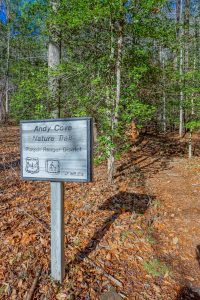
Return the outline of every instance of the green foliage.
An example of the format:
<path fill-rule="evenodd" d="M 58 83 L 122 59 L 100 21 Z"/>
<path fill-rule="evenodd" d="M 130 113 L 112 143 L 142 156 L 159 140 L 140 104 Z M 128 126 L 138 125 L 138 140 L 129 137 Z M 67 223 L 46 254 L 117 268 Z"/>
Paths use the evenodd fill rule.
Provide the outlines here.
<path fill-rule="evenodd" d="M 60 84 L 59 102 L 61 109 L 61 117 L 82 116 L 88 115 L 93 117 L 98 125 L 98 132 L 97 163 L 107 159 L 112 152 L 117 160 L 129 146 L 127 142 L 125 132 L 128 124 L 134 121 L 139 128 L 148 124 L 156 124 L 157 128 L 162 128 L 164 109 L 166 110 L 166 116 L 167 127 L 177 129 L 179 121 L 180 97 L 180 90 L 184 92 L 184 100 L 183 107 L 186 118 L 186 128 L 193 130 L 199 128 L 200 113 L 199 90 L 199 80 L 200 74 L 198 68 L 199 55 L 197 50 L 200 45 L 196 37 L 200 26 L 193 18 L 190 23 L 192 27 L 189 38 L 184 37 L 184 47 L 188 44 L 190 50 L 189 59 L 189 68 L 184 68 L 184 75 L 180 76 L 179 64 L 180 60 L 180 42 L 177 38 L 176 30 L 181 27 L 176 22 L 174 11 L 170 12 L 167 0 L 146 0 L 136 1 L 106 0 L 97 1 L 81 0 L 57 1 L 57 14 L 49 1 L 25 1 L 21 8 L 20 15 L 16 17 L 16 13 L 19 1 L 12 2 L 10 9 L 11 13 L 9 24 L 2 25 L 1 36 L 1 63 L 0 72 L 3 83 L 6 75 L 6 68 L 7 50 L 5 40 L 10 29 L 14 28 L 15 34 L 11 35 L 10 43 L 9 78 L 10 87 L 9 91 L 11 116 L 18 121 L 22 119 L 38 119 L 51 117 L 51 110 L 57 106 L 48 96 L 48 76 L 52 76 L 58 79 Z M 48 50 L 49 32 L 58 37 L 56 42 L 61 43 L 61 62 L 57 69 L 48 70 Z M 121 81 L 121 85 L 119 109 L 116 109 L 116 77 L 118 50 L 118 38 L 122 33 Z M 117 124 L 113 125 L 114 115 L 118 113 Z M 163 103 L 163 97 L 164 93 L 166 102 L 165 109 Z M 5 92 L 2 84 L 2 94 L 5 99 Z M 160 59 L 164 57 L 164 65 Z"/>
<path fill-rule="evenodd" d="M 108 158 L 109 157 L 111 152 L 115 147 L 115 145 L 113 141 L 112 140 L 111 136 L 109 136 L 103 135 L 98 138 L 99 146 L 99 150 L 102 151 L 102 156 L 106 158 Z"/>
<path fill-rule="evenodd" d="M 136 123 L 138 128 L 140 128 L 150 120 L 153 116 L 155 114 L 156 108 L 155 106 L 143 103 L 138 99 L 133 99 L 132 102 L 128 101 L 126 101 L 126 108 L 123 112 L 123 120 L 128 123 L 129 123 L 134 120 Z"/>
<path fill-rule="evenodd" d="M 29 70 L 30 71 L 26 72 L 29 78 L 21 80 L 19 84 L 18 89 L 12 96 L 10 106 L 11 112 L 11 116 L 17 120 L 24 119 L 31 119 L 46 118 L 50 116 L 47 111 L 46 102 L 47 104 L 47 68 L 41 68 L 39 72 L 35 67 L 30 67 L 29 65 Z"/>
<path fill-rule="evenodd" d="M 190 121 L 186 123 L 186 128 L 192 130 L 190 131 L 196 130 L 200 128 L 200 120 L 192 120 L 194 121 Z"/>
<path fill-rule="evenodd" d="M 170 274 L 170 270 L 168 266 L 162 262 L 157 259 L 153 259 L 147 262 L 144 262 L 144 267 L 147 272 L 154 277 L 162 276 L 166 276 Z"/>
<path fill-rule="evenodd" d="M 123 243 L 127 240 L 126 239 L 134 237 L 133 236 L 133 235 L 131 231 L 129 230 L 123 230 L 120 235 L 120 238 Z"/>
<path fill-rule="evenodd" d="M 147 235 L 146 238 L 146 240 L 149 244 L 154 245 L 156 242 L 154 238 L 150 235 Z"/>
<path fill-rule="evenodd" d="M 162 204 L 161 200 L 157 199 L 155 200 L 154 200 L 152 205 L 155 209 L 159 209 L 162 205 Z"/>

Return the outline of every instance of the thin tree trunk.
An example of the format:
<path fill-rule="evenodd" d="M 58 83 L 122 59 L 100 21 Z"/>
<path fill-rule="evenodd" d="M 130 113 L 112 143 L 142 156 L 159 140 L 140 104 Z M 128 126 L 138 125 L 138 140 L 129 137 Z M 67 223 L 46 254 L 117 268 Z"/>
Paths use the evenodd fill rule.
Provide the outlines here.
<path fill-rule="evenodd" d="M 184 63 L 183 48 L 182 40 L 183 36 L 182 20 L 183 12 L 183 0 L 180 0 L 180 15 L 179 20 L 180 28 L 179 37 L 180 55 L 179 76 L 180 74 L 180 99 L 179 118 L 179 136 L 182 137 L 184 132 L 184 107 L 183 109 L 184 102 L 183 83 L 183 65 Z"/>
<path fill-rule="evenodd" d="M 163 131 L 165 134 L 167 130 L 166 115 L 166 93 L 167 92 L 163 91 Z"/>
<path fill-rule="evenodd" d="M 193 71 L 195 75 L 197 65 L 196 62 L 197 61 L 196 56 L 196 40 L 195 42 L 194 47 L 194 51 L 193 66 Z M 191 112 L 192 118 L 195 114 L 195 108 L 194 101 L 195 95 L 196 94 L 192 93 L 191 106 Z M 195 76 L 193 76 L 193 84 L 195 84 Z"/>
<path fill-rule="evenodd" d="M 190 0 L 185 0 L 185 12 L 184 21 L 185 39 L 185 72 L 188 72 L 189 70 L 189 61 L 190 63 L 189 54 L 189 47 L 190 23 Z M 193 150 L 192 149 L 192 129 L 190 129 L 189 136 L 189 143 L 188 147 L 189 153 L 189 159 L 191 159 Z M 194 94 L 192 94 L 191 105 L 191 114 L 193 117 L 194 113 L 194 104 L 193 100 Z M 195 56 L 194 58 L 194 70 L 195 68 L 195 63 L 196 65 Z"/>
<path fill-rule="evenodd" d="M 7 22 L 7 46 L 6 63 L 6 70 L 5 87 L 5 121 L 7 122 L 9 115 L 9 73 L 10 55 L 10 25 L 9 27 L 10 19 L 10 14 L 9 1 L 6 1 L 6 6 Z"/>
<path fill-rule="evenodd" d="M 3 96 L 1 91 L 0 96 L 0 121 L 2 124 L 5 120 L 5 114 L 3 102 Z"/>
<path fill-rule="evenodd" d="M 176 50 L 173 51 L 174 55 L 173 64 L 173 69 L 176 74 L 178 70 L 178 51 Z M 176 131 L 177 129 L 177 125 L 173 122 L 170 121 L 170 130 L 172 131 Z M 173 103 L 173 116 L 176 116 L 177 114 L 177 107 L 175 103 Z"/>
<path fill-rule="evenodd" d="M 6 102 L 5 103 L 6 116 L 6 120 L 8 119 L 9 115 L 9 68 L 10 52 L 10 32 L 8 33 L 7 42 L 7 55 L 6 72 L 6 77 L 5 98 Z"/>
<path fill-rule="evenodd" d="M 123 21 L 119 19 L 118 24 L 118 30 L 117 49 L 116 68 L 116 98 L 114 108 L 114 115 L 112 125 L 112 131 L 113 131 L 117 130 L 119 113 L 119 108 L 121 93 L 121 67 L 122 57 L 123 37 Z M 114 165 L 115 161 L 114 156 L 114 149 L 112 149 L 108 160 L 108 179 L 109 183 L 112 183 L 113 181 L 114 170 L 115 166 Z"/>
<path fill-rule="evenodd" d="M 190 0 L 185 0 L 185 21 L 184 19 L 185 27 L 185 40 L 186 38 L 185 45 L 185 67 L 186 73 L 189 69 L 189 35 L 190 19 Z"/>
<path fill-rule="evenodd" d="M 108 136 L 109 140 L 109 152 L 107 162 L 108 182 L 111 184 L 113 181 L 114 167 L 114 157 L 113 140 L 114 120 L 114 116 L 113 118 L 114 112 L 113 113 L 114 108 L 112 107 L 114 107 L 112 99 L 113 99 L 112 92 L 112 75 L 111 68 L 113 63 L 114 55 L 114 38 L 113 33 L 114 35 L 114 29 L 112 17 L 112 13 L 110 16 L 110 61 L 109 65 L 110 71 L 109 69 L 110 75 L 109 86 L 107 90 L 107 102 L 109 113 L 108 119 L 109 117 L 110 119 L 110 126 L 111 134 Z"/>
<path fill-rule="evenodd" d="M 160 62 L 162 69 L 162 83 L 163 89 L 162 93 L 163 107 L 162 120 L 163 128 L 163 132 L 166 133 L 166 127 L 167 129 L 166 120 L 166 99 L 165 82 L 165 62 L 164 53 L 161 45 L 160 47 Z"/>
<path fill-rule="evenodd" d="M 199 50 L 198 43 L 198 18 L 195 18 L 195 31 L 194 46 L 193 63 L 193 70 L 194 74 L 196 74 L 196 70 L 198 67 L 198 54 Z M 195 95 L 193 92 L 191 102 L 191 115 L 194 116 L 195 114 L 195 108 L 194 101 Z M 194 75 L 193 78 L 193 83 L 195 84 L 196 79 L 195 76 L 197 75 Z"/>
<path fill-rule="evenodd" d="M 183 84 L 183 50 L 181 47 L 180 52 L 180 67 L 179 71 L 180 77 L 180 99 L 179 122 L 179 136 L 182 137 L 184 132 L 184 111 L 183 106 L 184 98 L 184 94 L 182 88 L 183 90 L 182 82 Z"/>
<path fill-rule="evenodd" d="M 193 158 L 192 157 L 192 151 L 193 153 L 192 146 L 192 129 L 190 129 L 189 138 L 189 151 L 188 156 L 189 154 L 189 159 Z"/>
<path fill-rule="evenodd" d="M 179 39 L 180 41 L 180 1 L 182 0 L 176 0 L 176 39 L 178 47 L 175 52 L 174 67 L 175 70 L 178 74 L 179 68 L 179 63 L 180 49 L 179 51 L 180 44 Z M 176 131 L 176 124 L 174 128 Z M 176 111 L 176 106 L 175 108 L 175 113 Z M 179 83 L 180 85 L 180 80 Z M 179 94 L 178 97 L 180 96 Z"/>
<path fill-rule="evenodd" d="M 50 26 L 50 32 L 48 48 L 48 69 L 49 71 L 48 75 L 49 81 L 48 80 L 49 92 L 49 104 L 48 102 L 50 112 L 53 118 L 59 118 L 60 116 L 60 109 L 61 111 L 60 102 L 60 82 L 59 77 L 55 73 L 57 70 L 61 60 L 61 43 L 60 30 L 58 26 L 59 25 L 52 24 Z M 57 14 L 59 8 L 60 2 L 59 0 L 53 0 L 52 2 L 51 0 L 51 5 L 53 13 Z"/>
<path fill-rule="evenodd" d="M 116 91 L 116 96 L 115 109 L 114 120 L 114 124 L 115 128 L 117 127 L 118 123 L 119 110 L 119 106 L 121 94 L 121 68 L 122 56 L 123 38 L 123 26 L 121 22 L 119 22 L 119 26 L 117 47 L 117 51 L 116 70 L 116 84 L 117 82 Z"/>

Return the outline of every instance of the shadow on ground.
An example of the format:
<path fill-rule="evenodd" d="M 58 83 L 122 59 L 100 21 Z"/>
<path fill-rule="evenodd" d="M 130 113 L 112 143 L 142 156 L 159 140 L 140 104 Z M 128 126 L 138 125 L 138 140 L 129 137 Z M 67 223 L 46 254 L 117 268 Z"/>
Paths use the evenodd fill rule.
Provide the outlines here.
<path fill-rule="evenodd" d="M 183 157 L 187 157 L 188 153 L 188 143 L 187 138 L 181 139 L 181 140 L 176 136 L 165 135 L 145 134 L 145 136 L 140 136 L 138 140 L 133 143 L 131 151 L 129 153 L 129 157 L 127 163 L 122 163 L 117 169 L 115 179 L 121 178 L 121 179 L 130 177 L 136 181 L 136 185 L 145 185 L 146 177 L 150 177 L 154 174 L 166 169 L 170 169 L 169 164 L 172 159 L 177 158 Z M 196 157 L 200 155 L 200 146 L 197 140 L 194 139 L 193 144 L 193 153 Z"/>
<path fill-rule="evenodd" d="M 200 300 L 200 287 L 194 287 L 190 284 L 191 285 L 187 285 L 181 289 L 177 298 L 177 300 Z M 200 245 L 197 245 L 196 250 L 196 258 L 200 267 Z"/>
<path fill-rule="evenodd" d="M 200 288 L 191 287 L 187 286 L 189 287 L 185 286 L 187 287 L 183 287 L 179 293 L 178 298 L 177 296 L 177 300 L 200 300 Z"/>
<path fill-rule="evenodd" d="M 20 163 L 20 159 L 15 159 L 17 160 L 13 160 L 10 162 L 0 163 L 0 170 L 13 169 L 19 167 Z"/>
<path fill-rule="evenodd" d="M 93 251 L 95 250 L 97 246 L 103 238 L 110 227 L 120 215 L 125 212 L 129 212 L 135 214 L 135 218 L 139 214 L 143 214 L 148 209 L 150 202 L 153 198 L 148 195 L 144 194 L 129 193 L 125 192 L 121 192 L 106 200 L 104 204 L 99 207 L 100 210 L 108 210 L 114 213 L 106 219 L 101 227 L 99 227 L 90 240 L 86 247 L 77 253 L 73 263 L 76 263 L 81 261 L 86 257 Z"/>

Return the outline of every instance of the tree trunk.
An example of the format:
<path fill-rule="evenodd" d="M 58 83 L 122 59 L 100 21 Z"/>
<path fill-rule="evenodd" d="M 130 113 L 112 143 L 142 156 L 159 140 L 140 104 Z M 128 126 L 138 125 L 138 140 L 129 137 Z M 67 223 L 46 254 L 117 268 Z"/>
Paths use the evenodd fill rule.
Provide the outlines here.
<path fill-rule="evenodd" d="M 49 100 L 48 107 L 49 105 L 49 110 L 53 118 L 59 118 L 61 109 L 60 104 L 60 80 L 58 74 L 55 74 L 61 61 L 61 38 L 60 29 L 58 25 L 54 24 L 50 24 L 49 32 L 50 30 L 50 32 L 48 48 L 48 78 L 49 96 Z M 51 3 L 52 10 L 55 15 L 57 14 L 59 8 L 60 2 L 59 0 L 52 0 Z"/>
<path fill-rule="evenodd" d="M 189 68 L 189 30 L 190 24 L 189 26 L 190 16 L 190 0 L 185 0 L 185 17 L 184 15 L 185 19 L 184 21 L 185 25 L 185 71 L 188 72 Z"/>
<path fill-rule="evenodd" d="M 115 132 L 116 129 L 117 131 L 119 112 L 119 108 L 121 92 L 121 65 L 122 57 L 123 37 L 123 21 L 119 19 L 118 24 L 118 31 L 117 48 L 116 67 L 116 97 L 114 105 L 114 114 L 112 118 L 112 123 L 111 130 Z M 115 169 L 114 165 L 115 161 L 114 156 L 114 149 L 110 149 L 110 154 L 108 160 L 108 182 L 111 183 L 113 182 L 114 169 Z M 113 141 L 114 140 L 110 141 L 113 142 Z"/>
<path fill-rule="evenodd" d="M 122 56 L 123 38 L 123 26 L 122 22 L 119 22 L 118 29 L 118 36 L 117 47 L 117 51 L 116 70 L 116 84 L 117 82 L 116 91 L 116 100 L 115 105 L 114 122 L 114 127 L 117 128 L 118 122 L 119 111 L 119 107 L 121 92 L 121 66 Z"/>
<path fill-rule="evenodd" d="M 180 56 L 179 72 L 180 78 L 180 99 L 179 118 L 179 136 L 182 137 L 184 132 L 184 107 L 183 109 L 184 102 L 183 83 L 183 67 L 184 62 L 183 49 L 183 40 L 182 42 L 183 36 L 183 24 L 182 20 L 183 14 L 183 0 L 180 0 L 178 5 L 179 11 L 179 27 L 180 25 L 179 32 L 179 38 Z"/>
<path fill-rule="evenodd" d="M 9 1 L 6 1 L 6 6 L 7 24 L 7 46 L 6 63 L 5 81 L 5 122 L 7 122 L 9 117 L 9 73 L 10 55 L 10 12 Z"/>
<path fill-rule="evenodd" d="M 185 10 L 184 21 L 185 39 L 185 72 L 188 72 L 189 70 L 189 61 L 190 63 L 189 53 L 190 29 L 190 0 L 185 0 Z M 192 129 L 190 129 L 189 136 L 189 159 L 193 158 L 192 157 Z M 191 114 L 193 118 L 194 112 L 194 102 L 193 100 L 194 94 L 192 94 L 191 105 Z M 194 68 L 195 70 L 196 64 L 195 55 L 194 57 Z"/>
<path fill-rule="evenodd" d="M 162 70 L 162 90 L 163 88 L 162 95 L 163 105 L 162 118 L 163 132 L 166 133 L 167 126 L 166 121 L 166 99 L 165 82 L 165 59 L 163 49 L 161 45 L 160 48 L 160 62 Z"/>
<path fill-rule="evenodd" d="M 0 121 L 1 123 L 5 122 L 5 112 L 3 100 L 3 94 L 1 91 L 0 96 Z"/>
<path fill-rule="evenodd" d="M 114 58 L 114 35 L 113 37 L 114 32 L 114 28 L 111 11 L 111 7 L 110 9 L 110 61 L 108 66 L 109 70 L 109 85 L 107 88 L 107 97 L 108 115 L 110 126 L 110 135 L 108 135 L 109 144 L 107 164 L 108 181 L 110 184 L 113 182 L 114 166 L 114 150 L 112 144 L 113 146 L 113 133 L 114 125 L 113 120 L 114 122 L 113 113 L 114 115 L 113 109 L 113 105 L 112 84 L 112 71 L 111 71 Z"/>
<path fill-rule="evenodd" d="M 195 75 L 196 72 L 197 67 L 198 69 L 198 54 L 199 50 L 198 43 L 198 18 L 195 18 L 195 33 L 194 44 L 193 48 L 194 46 L 193 57 L 193 71 Z M 191 112 L 192 118 L 195 114 L 195 107 L 194 103 L 195 95 L 193 92 L 191 102 Z M 193 76 L 193 83 L 195 84 L 196 79 L 195 77 L 196 75 Z"/>
<path fill-rule="evenodd" d="M 192 151 L 193 153 L 192 148 L 192 129 L 190 129 L 189 138 L 189 153 L 188 151 L 189 159 L 193 158 L 192 157 Z"/>
<path fill-rule="evenodd" d="M 183 50 L 181 47 L 180 52 L 180 67 L 179 71 L 180 79 L 180 103 L 179 120 L 179 136 L 182 137 L 184 132 L 184 111 L 183 106 L 184 98 L 184 94 L 182 88 L 183 90 L 182 82 L 183 84 Z"/>

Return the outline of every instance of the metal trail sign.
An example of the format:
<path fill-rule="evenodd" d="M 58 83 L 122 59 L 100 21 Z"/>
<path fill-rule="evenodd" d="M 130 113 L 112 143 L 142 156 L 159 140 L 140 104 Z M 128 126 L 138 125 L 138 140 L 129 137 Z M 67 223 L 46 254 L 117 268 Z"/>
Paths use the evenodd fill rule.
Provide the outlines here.
<path fill-rule="evenodd" d="M 51 274 L 53 279 L 62 282 L 64 275 L 65 266 L 64 257 L 64 186 L 63 182 L 88 182 L 92 181 L 92 160 L 93 138 L 93 125 L 92 118 L 87 117 L 85 118 L 74 118 L 46 120 L 28 121 L 20 121 L 21 131 L 21 173 L 22 179 L 26 180 L 51 181 Z"/>
<path fill-rule="evenodd" d="M 79 182 L 84 182 L 91 181 L 92 175 L 92 162 L 91 158 L 92 144 L 92 118 L 73 118 L 69 119 L 50 120 L 34 121 L 21 121 L 21 164 L 22 178 L 26 180 L 74 181 Z"/>

